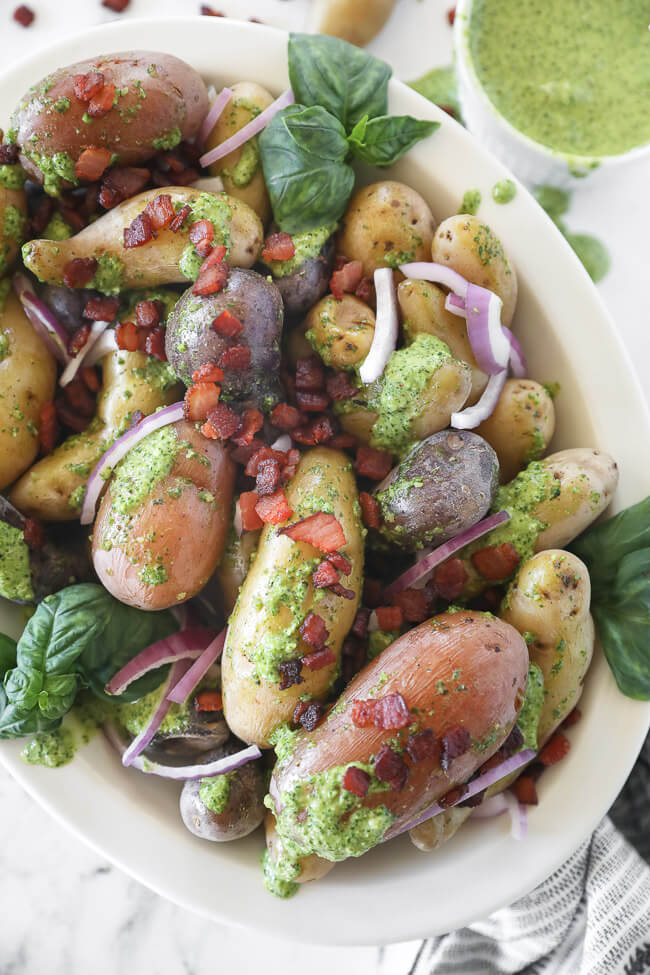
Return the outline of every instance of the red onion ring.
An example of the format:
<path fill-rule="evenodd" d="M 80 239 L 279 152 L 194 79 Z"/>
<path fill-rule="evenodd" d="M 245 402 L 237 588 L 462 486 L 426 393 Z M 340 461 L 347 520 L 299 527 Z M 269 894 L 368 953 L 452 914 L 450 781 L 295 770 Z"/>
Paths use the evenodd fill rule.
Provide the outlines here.
<path fill-rule="evenodd" d="M 359 377 L 364 384 L 372 383 L 382 375 L 392 353 L 396 348 L 399 331 L 399 318 L 393 271 L 388 267 L 374 270 L 374 282 L 377 300 L 375 329 L 370 349 L 359 369 Z"/>
<path fill-rule="evenodd" d="M 82 525 L 91 524 L 94 519 L 97 501 L 105 484 L 104 475 L 108 476 L 110 470 L 141 440 L 156 430 L 165 426 L 182 420 L 184 416 L 184 402 L 178 402 L 155 412 L 148 416 L 117 439 L 103 455 L 93 470 L 87 482 L 80 519 Z"/>
<path fill-rule="evenodd" d="M 67 364 L 59 380 L 59 384 L 63 387 L 67 386 L 75 377 L 79 369 L 84 363 L 86 358 L 102 335 L 108 327 L 110 323 L 106 321 L 94 321 L 91 327 L 87 340 L 82 348 Z"/>
<path fill-rule="evenodd" d="M 467 288 L 465 307 L 468 335 L 475 358 L 480 369 L 492 376 L 507 368 L 510 351 L 510 344 L 501 324 L 502 300 L 493 292 L 469 282 Z"/>
<path fill-rule="evenodd" d="M 451 313 L 461 317 L 466 318 L 465 301 L 452 291 L 446 297 L 444 309 Z"/>
<path fill-rule="evenodd" d="M 504 388 L 507 377 L 507 368 L 498 373 L 491 375 L 481 396 L 477 403 L 451 415 L 450 426 L 455 429 L 473 429 L 490 416 L 494 410 Z"/>
<path fill-rule="evenodd" d="M 69 362 L 70 358 L 67 348 L 69 335 L 62 324 L 45 304 L 35 294 L 28 279 L 22 274 L 16 273 L 13 278 L 13 288 L 23 307 L 25 314 L 40 337 L 57 360 L 65 366 Z"/>
<path fill-rule="evenodd" d="M 119 350 L 114 329 L 108 329 L 101 335 L 88 352 L 84 361 L 84 367 L 91 367 L 96 365 L 98 361 L 106 355 Z"/>
<path fill-rule="evenodd" d="M 507 811 L 510 807 L 507 799 L 504 793 L 500 793 L 486 799 L 473 809 L 472 815 L 472 819 L 486 819 L 496 817 Z"/>
<path fill-rule="evenodd" d="M 198 137 L 198 141 L 200 145 L 204 145 L 206 140 L 212 131 L 233 93 L 230 88 L 224 87 L 212 104 L 201 126 Z"/>
<path fill-rule="evenodd" d="M 214 636 L 213 631 L 199 627 L 189 627 L 149 645 L 124 665 L 111 679 L 105 687 L 105 693 L 112 695 L 120 695 L 131 683 L 153 670 L 181 659 L 197 659 Z"/>
<path fill-rule="evenodd" d="M 509 360 L 511 371 L 516 378 L 524 378 L 527 374 L 527 363 L 520 343 L 510 329 L 504 326 L 503 329 L 508 337 L 510 344 L 510 355 Z"/>
<path fill-rule="evenodd" d="M 149 722 L 130 743 L 122 755 L 122 763 L 126 766 L 132 764 L 134 759 L 138 757 L 151 741 L 158 730 L 171 706 L 171 704 L 166 695 L 169 688 L 174 686 L 182 677 L 189 665 L 188 660 L 182 659 L 175 662 L 171 669 L 164 687 L 160 701 Z"/>
<path fill-rule="evenodd" d="M 212 641 L 181 678 L 179 678 L 177 683 L 171 684 L 167 694 L 167 700 L 170 702 L 183 703 L 221 654 L 225 643 L 227 628 L 226 626 Z"/>
<path fill-rule="evenodd" d="M 433 550 L 430 554 L 418 561 L 395 580 L 385 591 L 386 600 L 390 601 L 396 595 L 403 590 L 410 587 L 424 576 L 429 574 L 437 566 L 466 545 L 474 541 L 510 519 L 508 512 L 503 510 L 483 519 L 459 535 Z"/>
<path fill-rule="evenodd" d="M 294 96 L 291 89 L 287 89 L 269 106 L 232 136 L 200 157 L 200 166 L 206 167 L 243 145 L 250 139 L 264 129 L 276 113 L 294 103 Z"/>

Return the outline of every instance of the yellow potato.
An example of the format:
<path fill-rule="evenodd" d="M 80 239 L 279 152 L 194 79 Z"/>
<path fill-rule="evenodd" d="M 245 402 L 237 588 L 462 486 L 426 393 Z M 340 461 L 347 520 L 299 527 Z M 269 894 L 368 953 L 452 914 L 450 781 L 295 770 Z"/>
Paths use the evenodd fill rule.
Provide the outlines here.
<path fill-rule="evenodd" d="M 222 686 L 225 718 L 233 733 L 246 742 L 268 748 L 272 731 L 282 722 L 290 720 L 300 697 L 319 699 L 325 698 L 338 671 L 342 643 L 353 622 L 359 602 L 363 567 L 363 540 L 355 477 L 347 455 L 325 448 L 316 448 L 303 455 L 294 478 L 285 490 L 292 512 L 291 523 L 320 511 L 332 513 L 342 525 L 346 540 L 341 552 L 352 564 L 351 574 L 342 578 L 342 584 L 354 593 L 354 599 L 341 598 L 327 589 L 315 590 L 310 578 L 324 556 L 308 542 L 295 542 L 271 524 L 263 529 L 256 557 L 242 587 L 230 621 L 222 662 Z M 311 611 L 323 618 L 329 633 L 327 644 L 334 654 L 335 662 L 317 670 L 302 669 L 302 682 L 281 690 L 278 662 L 311 654 L 314 650 L 300 637 L 299 628 Z"/>
<path fill-rule="evenodd" d="M 359 365 L 367 356 L 374 336 L 375 315 L 372 309 L 361 300 L 350 294 L 345 294 L 341 300 L 337 300 L 331 295 L 322 298 L 311 310 L 307 316 L 304 325 L 311 343 L 326 365 L 338 370 L 349 369 Z"/>
<path fill-rule="evenodd" d="M 17 297 L 10 291 L 0 311 L 0 442 L 0 491 L 12 483 L 31 465 L 38 454 L 40 411 L 44 404 L 52 401 L 56 380 L 56 362 L 28 320 Z"/>
<path fill-rule="evenodd" d="M 338 37 L 362 47 L 375 37 L 387 21 L 395 4 L 395 0 L 312 0 L 309 30 Z"/>
<path fill-rule="evenodd" d="M 255 211 L 265 226 L 271 215 L 270 203 L 261 166 L 256 136 L 242 146 L 210 165 L 209 171 L 212 175 L 221 177 L 226 193 L 244 202 Z M 206 142 L 206 152 L 227 140 L 270 105 L 274 99 L 270 92 L 255 82 L 238 82 L 232 86 L 232 95 Z"/>
<path fill-rule="evenodd" d="M 505 326 L 510 326 L 514 313 L 518 289 L 516 272 L 501 243 L 492 230 L 477 217 L 465 214 L 450 216 L 437 227 L 430 254 L 434 262 L 449 266 L 473 283 L 495 292 L 503 301 L 501 320 Z"/>
<path fill-rule="evenodd" d="M 555 426 L 555 412 L 552 398 L 543 386 L 531 379 L 508 379 L 491 416 L 477 427 L 475 432 L 483 437 L 494 449 L 499 459 L 501 483 L 509 481 L 529 462 L 543 456 L 554 432 Z"/>
<path fill-rule="evenodd" d="M 298 873 L 293 860 L 287 856 L 284 846 L 277 832 L 275 817 L 268 810 L 264 822 L 265 835 L 267 850 L 265 856 L 270 862 L 265 864 L 265 878 L 268 886 L 268 875 L 279 876 L 282 881 L 283 866 L 291 876 L 290 882 L 301 884 L 319 879 L 331 871 L 335 865 L 333 861 L 325 860 L 314 853 L 298 859 Z"/>
<path fill-rule="evenodd" d="M 0 184 L 0 275 L 6 273 L 12 266 L 18 254 L 21 245 L 25 238 L 25 229 L 27 221 L 27 208 L 26 195 L 23 189 L 13 189 L 7 188 Z"/>

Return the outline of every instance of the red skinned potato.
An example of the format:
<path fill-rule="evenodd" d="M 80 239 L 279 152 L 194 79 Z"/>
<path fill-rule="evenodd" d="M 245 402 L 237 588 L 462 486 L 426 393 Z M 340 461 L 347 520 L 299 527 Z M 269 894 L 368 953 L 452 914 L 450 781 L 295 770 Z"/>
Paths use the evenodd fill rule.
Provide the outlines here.
<path fill-rule="evenodd" d="M 386 837 L 403 828 L 470 776 L 497 751 L 513 727 L 524 696 L 528 669 L 528 653 L 524 640 L 515 628 L 499 619 L 472 611 L 440 614 L 394 641 L 350 683 L 326 718 L 312 733 L 299 732 L 287 759 L 278 762 L 270 785 L 279 836 L 299 856 L 314 854 L 332 861 L 362 854 Z M 374 722 L 360 727 L 359 700 L 377 709 Z"/>
<path fill-rule="evenodd" d="M 212 575 L 223 553 L 227 535 L 235 471 L 234 464 L 222 443 L 205 439 L 187 422 L 181 421 L 154 432 L 134 447 L 118 465 L 100 507 L 93 534 L 93 564 L 100 581 L 112 595 L 131 606 L 146 610 L 158 610 L 179 604 L 199 592 Z"/>
<path fill-rule="evenodd" d="M 29 177 L 43 184 L 50 195 L 59 195 L 61 189 L 80 182 L 74 166 L 86 148 L 105 149 L 118 157 L 109 161 L 120 166 L 135 166 L 149 158 L 159 149 L 168 149 L 196 135 L 208 109 L 207 88 L 196 70 L 178 58 L 161 52 L 134 51 L 100 56 L 58 69 L 30 88 L 20 102 L 11 119 L 11 137 L 21 148 L 21 162 Z"/>

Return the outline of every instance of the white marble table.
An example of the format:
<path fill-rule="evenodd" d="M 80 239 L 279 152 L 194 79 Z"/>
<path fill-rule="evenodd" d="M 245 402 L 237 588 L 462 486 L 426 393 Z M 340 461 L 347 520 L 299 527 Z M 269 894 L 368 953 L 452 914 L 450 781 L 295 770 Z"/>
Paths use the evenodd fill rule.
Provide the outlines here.
<path fill-rule="evenodd" d="M 395 975 L 408 972 L 418 946 L 414 943 L 382 948 L 327 948 L 299 946 L 208 923 L 163 900 L 117 870 L 70 835 L 22 792 L 21 788 L 0 769 L 0 975 L 113 975 L 127 971 L 143 975 L 212 975 L 216 972 L 277 974 L 298 971 L 310 975 Z M 612 269 L 600 287 L 640 375 L 646 395 L 650 394 L 650 181 L 647 164 L 627 171 L 619 181 L 591 188 L 587 184 L 575 194 L 568 222 L 572 231 L 591 232 L 607 242 L 612 255 Z M 372 49 L 393 64 L 397 75 L 408 80 L 449 59 L 451 38 L 445 14 L 451 0 L 399 0 L 394 16 Z M 95 0 L 29 0 L 38 17 L 28 30 L 9 20 L 16 0 L 0 0 L 0 36 L 3 42 L 3 68 L 9 58 L 19 58 L 79 29 L 116 19 Z M 310 0 L 214 0 L 212 7 L 237 18 L 257 17 L 268 23 L 302 30 Z M 133 0 L 125 16 L 164 16 L 196 13 L 200 5 L 194 0 Z"/>

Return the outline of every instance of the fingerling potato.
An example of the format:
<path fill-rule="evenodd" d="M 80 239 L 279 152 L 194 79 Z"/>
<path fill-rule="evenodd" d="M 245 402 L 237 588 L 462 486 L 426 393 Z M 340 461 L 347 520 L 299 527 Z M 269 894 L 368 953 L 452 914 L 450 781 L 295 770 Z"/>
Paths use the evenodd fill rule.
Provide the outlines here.
<path fill-rule="evenodd" d="M 311 310 L 306 317 L 302 331 L 306 333 L 307 339 L 326 365 L 338 370 L 352 370 L 361 364 L 368 354 L 374 337 L 375 315 L 372 309 L 361 300 L 350 294 L 345 294 L 339 301 L 331 295 L 322 298 Z M 301 358 L 300 354 L 294 358 Z"/>
<path fill-rule="evenodd" d="M 501 478 L 502 483 L 510 481 L 532 460 L 537 460 L 543 456 L 555 430 L 555 412 L 552 398 L 542 385 L 530 379 L 508 379 L 492 414 L 476 428 L 476 432 L 482 436 L 495 450 L 499 459 Z"/>
<path fill-rule="evenodd" d="M 289 897 L 297 891 L 297 886 L 323 877 L 333 869 L 334 863 L 312 854 L 308 856 L 296 858 L 289 856 L 277 832 L 275 818 L 271 812 L 267 812 L 264 822 L 266 844 L 267 848 L 263 856 L 264 883 L 268 891 L 279 897 Z"/>
<path fill-rule="evenodd" d="M 223 556 L 216 570 L 217 577 L 220 585 L 224 611 L 228 618 L 235 606 L 240 589 L 245 579 L 259 543 L 260 531 L 248 531 L 239 536 L 231 529 Z"/>

